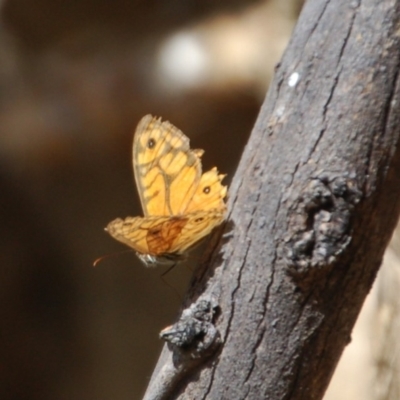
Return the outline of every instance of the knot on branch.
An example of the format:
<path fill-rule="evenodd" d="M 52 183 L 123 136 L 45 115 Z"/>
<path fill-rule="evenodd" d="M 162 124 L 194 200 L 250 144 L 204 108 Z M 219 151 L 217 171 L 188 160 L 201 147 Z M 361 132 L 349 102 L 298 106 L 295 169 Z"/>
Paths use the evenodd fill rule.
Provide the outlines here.
<path fill-rule="evenodd" d="M 195 359 L 204 357 L 211 354 L 221 342 L 219 332 L 215 326 L 214 321 L 219 307 L 214 299 L 208 300 L 204 299 L 200 299 L 183 311 L 179 321 L 172 325 L 164 329 L 160 333 L 160 337 L 167 342 L 170 349 L 174 354 L 174 362 L 178 363 L 188 359 Z"/>
<path fill-rule="evenodd" d="M 313 177 L 293 207 L 289 225 L 290 236 L 286 240 L 286 260 L 293 273 L 311 273 L 311 268 L 314 270 L 329 266 L 335 261 L 337 256 L 344 252 L 351 240 L 352 235 L 351 222 L 352 212 L 356 204 L 360 201 L 361 193 L 353 176 L 330 177 L 326 176 Z"/>

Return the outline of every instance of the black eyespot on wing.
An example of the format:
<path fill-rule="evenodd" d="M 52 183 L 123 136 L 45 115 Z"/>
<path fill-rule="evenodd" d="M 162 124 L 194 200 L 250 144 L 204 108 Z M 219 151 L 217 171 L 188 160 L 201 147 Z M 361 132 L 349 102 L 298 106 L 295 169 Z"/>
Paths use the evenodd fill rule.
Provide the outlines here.
<path fill-rule="evenodd" d="M 150 138 L 147 143 L 147 147 L 150 149 L 154 148 L 156 144 L 156 143 L 155 139 L 151 138 Z"/>
<path fill-rule="evenodd" d="M 212 189 L 208 186 L 207 186 L 203 188 L 203 192 L 206 194 L 209 194 L 211 190 Z"/>

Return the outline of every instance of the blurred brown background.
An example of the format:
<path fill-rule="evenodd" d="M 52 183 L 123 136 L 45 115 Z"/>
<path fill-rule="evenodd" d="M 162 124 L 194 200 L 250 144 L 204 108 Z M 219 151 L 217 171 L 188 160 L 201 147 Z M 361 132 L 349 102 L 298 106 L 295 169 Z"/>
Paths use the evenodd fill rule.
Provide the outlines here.
<path fill-rule="evenodd" d="M 202 164 L 207 169 L 215 165 L 231 179 L 263 99 L 274 68 L 289 38 L 302 3 L 298 0 L 230 1 L 92 1 L 11 0 L 1 3 L 0 38 L 0 268 L 1 349 L 0 354 L 0 399 L 137 399 L 143 393 L 162 345 L 157 333 L 174 320 L 191 273 L 189 267 L 179 266 L 166 276 L 167 285 L 160 277 L 164 268 L 145 269 L 131 252 L 104 259 L 95 269 L 91 265 L 96 258 L 126 249 L 102 230 L 113 218 L 142 214 L 131 174 L 131 145 L 134 128 L 144 114 L 151 113 L 173 122 L 189 136 L 193 147 L 206 149 Z"/>

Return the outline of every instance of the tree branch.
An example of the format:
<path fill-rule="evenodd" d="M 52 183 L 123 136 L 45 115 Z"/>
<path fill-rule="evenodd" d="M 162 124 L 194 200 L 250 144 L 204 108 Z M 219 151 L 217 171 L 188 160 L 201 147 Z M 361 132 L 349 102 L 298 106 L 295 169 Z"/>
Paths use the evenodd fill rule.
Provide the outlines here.
<path fill-rule="evenodd" d="M 209 319 L 219 332 L 218 343 L 211 353 L 193 355 L 208 330 L 181 345 L 170 343 L 165 347 L 146 394 L 145 399 L 321 399 L 344 347 L 349 343 L 352 327 L 379 268 L 384 251 L 398 218 L 400 207 L 399 103 L 400 25 L 400 4 L 394 0 L 338 1 L 309 0 L 306 4 L 287 50 L 279 66 L 230 189 L 230 212 L 223 239 L 225 243 L 207 256 L 196 272 L 186 304 L 195 307 L 202 301 L 209 301 L 215 311 Z M 160 372 L 167 366 L 178 371 L 179 379 L 167 379 Z M 169 389 L 162 393 L 154 389 L 160 386 L 160 379 Z"/>

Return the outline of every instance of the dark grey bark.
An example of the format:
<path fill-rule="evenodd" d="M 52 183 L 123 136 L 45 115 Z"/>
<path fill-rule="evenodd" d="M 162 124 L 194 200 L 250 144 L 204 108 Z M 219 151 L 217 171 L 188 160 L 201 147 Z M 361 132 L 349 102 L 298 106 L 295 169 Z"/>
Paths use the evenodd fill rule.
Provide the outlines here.
<path fill-rule="evenodd" d="M 398 218 L 400 206 L 400 182 L 399 125 L 400 3 L 394 0 L 331 1 L 327 0 L 310 0 L 306 4 L 287 50 L 279 66 L 230 189 L 230 213 L 220 243 L 197 270 L 186 302 L 188 308 L 179 323 L 163 334 L 169 344 L 164 349 L 146 394 L 145 399 L 321 399 L 344 347 L 349 343 L 354 323 L 379 268 L 384 251 Z"/>

